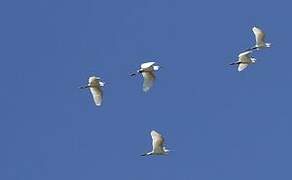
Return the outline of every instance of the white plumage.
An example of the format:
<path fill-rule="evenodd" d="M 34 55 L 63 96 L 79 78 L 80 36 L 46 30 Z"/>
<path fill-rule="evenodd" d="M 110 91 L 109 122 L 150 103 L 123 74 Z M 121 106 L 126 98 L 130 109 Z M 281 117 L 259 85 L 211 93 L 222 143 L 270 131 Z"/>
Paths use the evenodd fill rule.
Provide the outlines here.
<path fill-rule="evenodd" d="M 105 83 L 101 81 L 101 78 L 94 76 L 90 76 L 92 77 L 89 77 L 88 81 L 88 85 L 83 87 L 79 87 L 82 89 L 85 88 L 89 88 L 91 93 L 96 106 L 101 106 L 103 98 L 103 92 L 101 86 L 102 88 L 105 84 Z"/>
<path fill-rule="evenodd" d="M 266 43 L 265 40 L 265 33 L 261 29 L 257 27 L 253 27 L 252 30 L 255 36 L 255 40 L 256 42 L 255 46 L 248 50 L 252 50 L 256 49 L 257 50 L 265 48 L 271 47 L 271 43 Z"/>
<path fill-rule="evenodd" d="M 143 91 L 146 92 L 150 90 L 150 88 L 154 85 L 155 77 L 156 79 L 154 72 L 155 71 L 146 71 L 142 72 L 142 75 L 144 79 L 143 84 Z"/>
<path fill-rule="evenodd" d="M 168 154 L 169 150 L 167 150 L 164 146 L 164 140 L 163 136 L 154 130 L 151 131 L 152 143 L 152 151 L 144 154 L 141 156 L 156 155 L 164 155 Z"/>
<path fill-rule="evenodd" d="M 144 81 L 143 82 L 143 91 L 146 92 L 150 90 L 154 84 L 156 78 L 155 73 L 155 71 L 159 70 L 160 66 L 158 64 L 157 66 L 155 62 L 148 62 L 141 64 L 141 67 L 138 71 L 137 69 L 137 73 L 141 73 L 143 77 Z M 133 73 L 132 76 L 137 74 L 135 73 Z"/>
<path fill-rule="evenodd" d="M 238 70 L 239 72 L 247 68 L 249 64 L 255 63 L 256 61 L 256 59 L 252 57 L 251 56 L 252 51 L 250 50 L 251 51 L 247 51 L 239 54 L 238 57 L 238 61 L 235 62 L 230 64 L 231 65 L 238 65 Z"/>
<path fill-rule="evenodd" d="M 240 72 L 246 68 L 247 68 L 249 64 L 240 63 L 238 66 L 238 71 Z"/>
<path fill-rule="evenodd" d="M 156 62 L 148 62 L 141 64 L 140 68 L 141 66 L 141 69 L 147 69 L 152 67 L 155 63 Z"/>

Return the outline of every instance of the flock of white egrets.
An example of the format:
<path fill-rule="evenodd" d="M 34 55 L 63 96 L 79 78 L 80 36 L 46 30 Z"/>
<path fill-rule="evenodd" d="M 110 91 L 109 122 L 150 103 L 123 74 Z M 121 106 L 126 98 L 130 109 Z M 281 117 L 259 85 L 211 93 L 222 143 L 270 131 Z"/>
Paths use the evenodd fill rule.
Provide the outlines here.
<path fill-rule="evenodd" d="M 271 47 L 271 43 L 266 43 L 265 40 L 265 33 L 260 29 L 256 27 L 253 27 L 252 30 L 255 36 L 256 42 L 256 44 L 251 48 L 250 48 L 239 54 L 238 59 L 239 60 L 230 64 L 231 65 L 238 65 L 238 70 L 239 72 L 243 70 L 248 67 L 249 64 L 252 64 L 256 62 L 256 59 L 253 57 L 251 57 L 251 53 L 255 50 L 258 50 Z"/>
<path fill-rule="evenodd" d="M 256 59 L 250 55 L 254 52 L 253 51 L 271 47 L 271 43 L 265 43 L 265 34 L 262 30 L 257 27 L 253 27 L 252 30 L 255 36 L 256 44 L 252 47 L 246 50 L 238 55 L 238 60 L 229 65 L 238 65 L 238 70 L 239 72 L 243 70 L 248 67 L 248 65 L 255 63 Z M 155 62 L 147 62 L 140 65 L 140 69 L 136 73 L 132 73 L 131 76 L 137 75 L 138 74 L 142 74 L 144 80 L 143 85 L 143 91 L 146 92 L 150 90 L 154 83 L 156 77 L 154 72 L 162 68 Z M 88 81 L 88 85 L 80 87 L 80 89 L 89 88 L 96 106 L 100 106 L 102 104 L 103 94 L 102 88 L 105 84 L 100 77 L 90 76 Z M 152 143 L 152 151 L 144 154 L 141 156 L 156 155 L 164 155 L 168 154 L 169 150 L 164 147 L 164 140 L 163 136 L 154 130 L 151 131 Z"/>

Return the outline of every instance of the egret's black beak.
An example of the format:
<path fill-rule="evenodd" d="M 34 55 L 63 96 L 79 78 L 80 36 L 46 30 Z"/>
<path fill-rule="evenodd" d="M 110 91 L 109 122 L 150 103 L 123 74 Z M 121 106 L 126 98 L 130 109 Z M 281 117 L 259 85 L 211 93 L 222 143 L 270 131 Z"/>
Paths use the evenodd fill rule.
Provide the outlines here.
<path fill-rule="evenodd" d="M 240 63 L 237 62 L 233 62 L 233 63 L 228 64 L 230 65 L 235 65 Z"/>
<path fill-rule="evenodd" d="M 87 85 L 88 86 L 80 86 L 79 89 L 83 89 L 91 87 Z"/>
<path fill-rule="evenodd" d="M 134 73 L 130 74 L 130 76 L 135 76 L 136 74 L 137 73 Z"/>

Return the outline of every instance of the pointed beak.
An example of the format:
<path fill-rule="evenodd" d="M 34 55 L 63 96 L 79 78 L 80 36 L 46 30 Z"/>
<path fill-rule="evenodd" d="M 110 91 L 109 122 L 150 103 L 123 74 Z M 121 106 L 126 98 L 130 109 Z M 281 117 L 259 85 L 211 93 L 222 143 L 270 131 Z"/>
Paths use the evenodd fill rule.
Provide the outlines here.
<path fill-rule="evenodd" d="M 135 76 L 136 74 L 137 73 L 134 73 L 130 74 L 130 76 Z"/>
<path fill-rule="evenodd" d="M 85 86 L 80 86 L 79 89 L 85 89 L 90 87 L 87 85 Z"/>

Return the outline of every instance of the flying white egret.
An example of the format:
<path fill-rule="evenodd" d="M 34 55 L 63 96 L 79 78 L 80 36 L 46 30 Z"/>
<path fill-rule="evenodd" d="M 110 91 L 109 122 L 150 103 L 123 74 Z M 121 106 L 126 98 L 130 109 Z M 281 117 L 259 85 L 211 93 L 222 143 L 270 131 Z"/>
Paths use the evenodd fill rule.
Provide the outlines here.
<path fill-rule="evenodd" d="M 266 43 L 265 40 L 265 34 L 261 29 L 257 27 L 253 27 L 252 30 L 255 36 L 256 43 L 255 46 L 254 46 L 251 48 L 247 50 L 259 50 L 264 48 L 268 48 L 271 47 L 271 43 Z"/>
<path fill-rule="evenodd" d="M 94 100 L 94 101 L 96 105 L 96 106 L 100 106 L 102 102 L 103 96 L 103 92 L 101 87 L 102 87 L 106 84 L 103 82 L 102 81 L 100 77 L 92 76 L 90 77 L 89 77 L 88 81 L 88 85 L 80 87 L 80 89 L 82 89 L 89 88 Z"/>
<path fill-rule="evenodd" d="M 248 65 L 256 62 L 256 59 L 252 57 L 251 56 L 252 51 L 250 50 L 251 51 L 247 51 L 239 54 L 238 59 L 239 60 L 235 62 L 230 64 L 231 65 L 238 65 L 238 70 L 239 72 L 245 69 L 245 67 L 246 69 Z"/>
<path fill-rule="evenodd" d="M 167 155 L 170 150 L 166 149 L 164 146 L 164 139 L 161 134 L 160 134 L 154 130 L 151 131 L 152 143 L 152 147 L 153 147 L 152 151 L 144 154 L 141 156 L 157 155 Z"/>
<path fill-rule="evenodd" d="M 154 62 L 147 62 L 142 64 L 141 63 L 141 67 L 138 71 L 137 69 L 137 73 L 141 73 L 144 79 L 143 86 L 143 91 L 146 92 L 150 90 L 150 89 L 153 85 L 156 77 L 155 76 L 155 71 L 159 70 L 160 66 L 158 65 Z M 136 73 L 132 73 L 131 76 L 137 75 L 136 74 Z"/>

